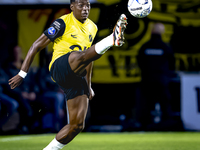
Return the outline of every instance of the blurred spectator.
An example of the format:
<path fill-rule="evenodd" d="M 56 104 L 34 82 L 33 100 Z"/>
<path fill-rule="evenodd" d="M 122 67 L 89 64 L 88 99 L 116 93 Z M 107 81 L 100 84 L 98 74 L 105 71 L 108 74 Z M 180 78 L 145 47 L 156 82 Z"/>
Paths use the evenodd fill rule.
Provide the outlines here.
<path fill-rule="evenodd" d="M 64 121 L 66 117 L 66 112 L 65 105 L 66 105 L 63 91 L 59 88 L 59 87 L 51 78 L 51 76 L 47 66 L 39 68 L 39 69 L 36 76 L 36 80 L 40 90 L 40 98 L 39 98 L 43 106 L 43 111 L 42 126 L 43 130 L 47 130 L 49 132 L 57 132 L 67 123 Z M 46 54 L 46 63 L 44 64 L 49 64 L 51 56 L 51 54 Z"/>
<path fill-rule="evenodd" d="M 42 132 L 46 131 L 51 132 L 56 132 L 60 130 L 63 126 L 64 122 L 63 123 L 65 112 L 63 108 L 65 103 L 64 99 L 64 95 L 60 89 L 52 80 L 47 66 L 43 68 L 36 69 L 31 67 L 27 76 L 23 81 L 21 85 L 13 90 L 11 90 L 7 83 L 4 92 L 14 98 L 19 102 L 19 109 L 21 121 L 20 120 L 22 130 L 29 131 L 41 130 Z M 20 46 L 15 45 L 11 45 L 9 51 L 9 58 L 4 66 L 9 79 L 10 78 L 19 73 L 22 63 L 22 59 L 21 55 L 22 51 Z M 47 59 L 48 62 L 48 56 Z"/>
<path fill-rule="evenodd" d="M 4 129 L 2 129 L 3 126 L 16 111 L 17 113 L 18 106 L 19 106 L 18 102 L 14 99 L 5 94 L 3 94 L 3 89 L 2 85 L 3 85 L 7 84 L 8 80 L 7 76 L 3 69 L 1 67 L 0 70 L 0 131 Z"/>
<path fill-rule="evenodd" d="M 160 23 L 156 23 L 153 27 L 150 41 L 144 44 L 141 48 L 138 55 L 138 64 L 141 70 L 141 75 L 142 79 L 141 84 L 141 96 L 137 102 L 137 117 L 139 122 L 144 126 L 146 126 L 151 123 L 158 123 L 165 120 L 169 119 L 171 114 L 171 110 L 169 102 L 171 97 L 168 86 L 169 84 L 170 77 L 174 69 L 174 55 L 172 49 L 163 42 L 161 36 L 165 31 L 164 25 Z"/>
<path fill-rule="evenodd" d="M 24 132 L 28 132 L 29 128 L 30 129 L 33 122 L 33 110 L 31 106 L 31 104 L 35 99 L 36 101 L 36 92 L 35 92 L 37 88 L 35 85 L 34 80 L 34 75 L 32 71 L 31 70 L 27 77 L 24 81 L 22 85 L 22 86 L 15 88 L 17 89 L 11 90 L 9 86 L 9 84 L 8 86 L 8 80 L 19 72 L 19 68 L 21 68 L 22 62 L 23 61 L 21 56 L 22 52 L 21 47 L 20 47 L 16 45 L 10 45 L 9 52 L 9 56 L 7 60 L 4 65 L 4 69 L 8 77 L 7 84 L 5 85 L 4 86 L 4 93 L 17 100 L 19 104 L 20 121 L 20 125 L 19 128 Z"/>

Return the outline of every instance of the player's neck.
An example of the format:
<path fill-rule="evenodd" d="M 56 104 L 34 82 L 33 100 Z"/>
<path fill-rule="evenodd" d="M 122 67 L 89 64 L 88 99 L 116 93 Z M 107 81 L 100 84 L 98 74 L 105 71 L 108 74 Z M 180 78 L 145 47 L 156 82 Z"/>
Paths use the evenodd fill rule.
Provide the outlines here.
<path fill-rule="evenodd" d="M 77 20 L 81 23 L 83 24 L 87 21 L 85 20 L 78 20 L 76 17 L 76 21 Z"/>
<path fill-rule="evenodd" d="M 82 24 L 84 24 L 86 20 L 83 21 L 79 20 Z"/>
<path fill-rule="evenodd" d="M 80 20 L 75 17 L 73 13 L 73 17 L 78 21 L 83 24 L 85 23 L 87 19 L 83 20 Z"/>

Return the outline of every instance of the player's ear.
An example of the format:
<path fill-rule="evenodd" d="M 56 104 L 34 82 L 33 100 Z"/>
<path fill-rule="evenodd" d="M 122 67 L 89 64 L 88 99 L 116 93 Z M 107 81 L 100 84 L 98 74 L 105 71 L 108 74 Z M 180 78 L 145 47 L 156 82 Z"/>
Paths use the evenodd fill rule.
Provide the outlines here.
<path fill-rule="evenodd" d="M 74 3 L 70 4 L 70 8 L 73 12 L 74 6 L 74 4 L 72 4 Z"/>

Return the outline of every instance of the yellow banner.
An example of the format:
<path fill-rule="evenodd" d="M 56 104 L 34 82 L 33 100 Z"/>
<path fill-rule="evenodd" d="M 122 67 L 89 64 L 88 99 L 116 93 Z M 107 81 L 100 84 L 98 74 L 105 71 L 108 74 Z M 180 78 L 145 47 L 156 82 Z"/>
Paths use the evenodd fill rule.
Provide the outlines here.
<path fill-rule="evenodd" d="M 153 1 L 153 9 L 149 16 L 145 17 L 147 18 L 139 19 L 131 16 L 127 9 L 122 9 L 126 12 L 120 12 L 120 6 L 126 3 L 118 0 L 109 1 L 99 0 L 97 1 L 102 2 L 106 5 L 100 4 L 96 4 L 92 7 L 89 18 L 94 21 L 97 25 L 99 30 L 96 38 L 94 44 L 103 38 L 107 36 L 112 33 L 112 30 L 120 14 L 121 13 L 125 13 L 128 18 L 128 23 L 127 29 L 125 33 L 125 44 L 123 47 L 119 48 L 114 47 L 107 52 L 98 60 L 94 62 L 93 74 L 92 78 L 92 82 L 97 83 L 131 83 L 140 81 L 140 70 L 138 66 L 136 57 L 141 46 L 150 39 L 151 35 L 151 28 L 152 24 L 156 22 L 160 22 L 164 24 L 166 31 L 162 36 L 163 41 L 170 44 L 174 34 L 177 36 L 174 40 L 176 44 L 176 40 L 180 39 L 184 39 L 183 37 L 190 39 L 194 39 L 194 37 L 190 36 L 190 32 L 187 32 L 188 36 L 185 34 L 179 34 L 180 31 L 185 31 L 190 31 L 190 27 L 197 29 L 199 29 L 200 25 L 200 12 L 195 12 L 189 9 L 190 5 L 187 5 L 188 12 L 181 11 L 177 12 L 179 6 L 171 3 L 166 3 L 166 7 L 161 7 L 158 1 Z M 23 51 L 23 57 L 24 57 L 34 41 L 41 35 L 46 27 L 48 27 L 47 22 L 50 26 L 50 23 L 62 15 L 70 12 L 70 10 L 65 8 L 55 11 L 52 9 L 25 9 L 18 11 L 18 22 L 19 26 L 18 37 L 18 44 L 22 47 Z M 186 71 L 190 70 L 190 66 L 193 65 L 199 66 L 200 62 L 200 55 L 190 50 L 187 51 L 193 53 L 193 54 L 188 55 L 187 52 L 181 52 L 184 47 L 185 42 L 180 41 L 179 45 L 183 45 L 181 50 L 175 48 L 176 68 L 178 70 Z M 33 66 L 39 66 L 39 55 L 37 55 L 33 62 Z M 52 43 L 48 48 L 50 53 L 52 50 Z M 119 14 L 112 13 L 113 11 L 117 12 L 115 11 L 119 10 Z M 111 10 L 114 8 L 113 4 L 117 6 L 115 10 Z M 199 30 L 194 30 L 196 34 L 199 33 Z M 188 58 L 193 60 L 189 62 Z M 186 4 L 185 4 L 183 8 L 186 8 Z M 183 27 L 182 30 L 178 27 Z M 194 46 L 195 43 L 190 45 Z"/>

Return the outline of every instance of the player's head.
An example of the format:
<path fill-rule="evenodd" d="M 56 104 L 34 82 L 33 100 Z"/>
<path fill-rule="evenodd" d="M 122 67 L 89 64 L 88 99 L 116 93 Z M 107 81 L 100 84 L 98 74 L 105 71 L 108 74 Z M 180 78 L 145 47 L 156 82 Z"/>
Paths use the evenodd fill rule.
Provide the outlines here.
<path fill-rule="evenodd" d="M 152 30 L 152 34 L 163 34 L 165 31 L 165 26 L 161 23 L 156 23 L 155 25 L 154 23 Z"/>
<path fill-rule="evenodd" d="M 71 0 L 70 3 L 71 1 L 70 7 L 73 12 L 75 18 L 81 22 L 84 23 L 88 17 L 89 16 L 90 8 L 90 4 L 89 0 Z"/>

